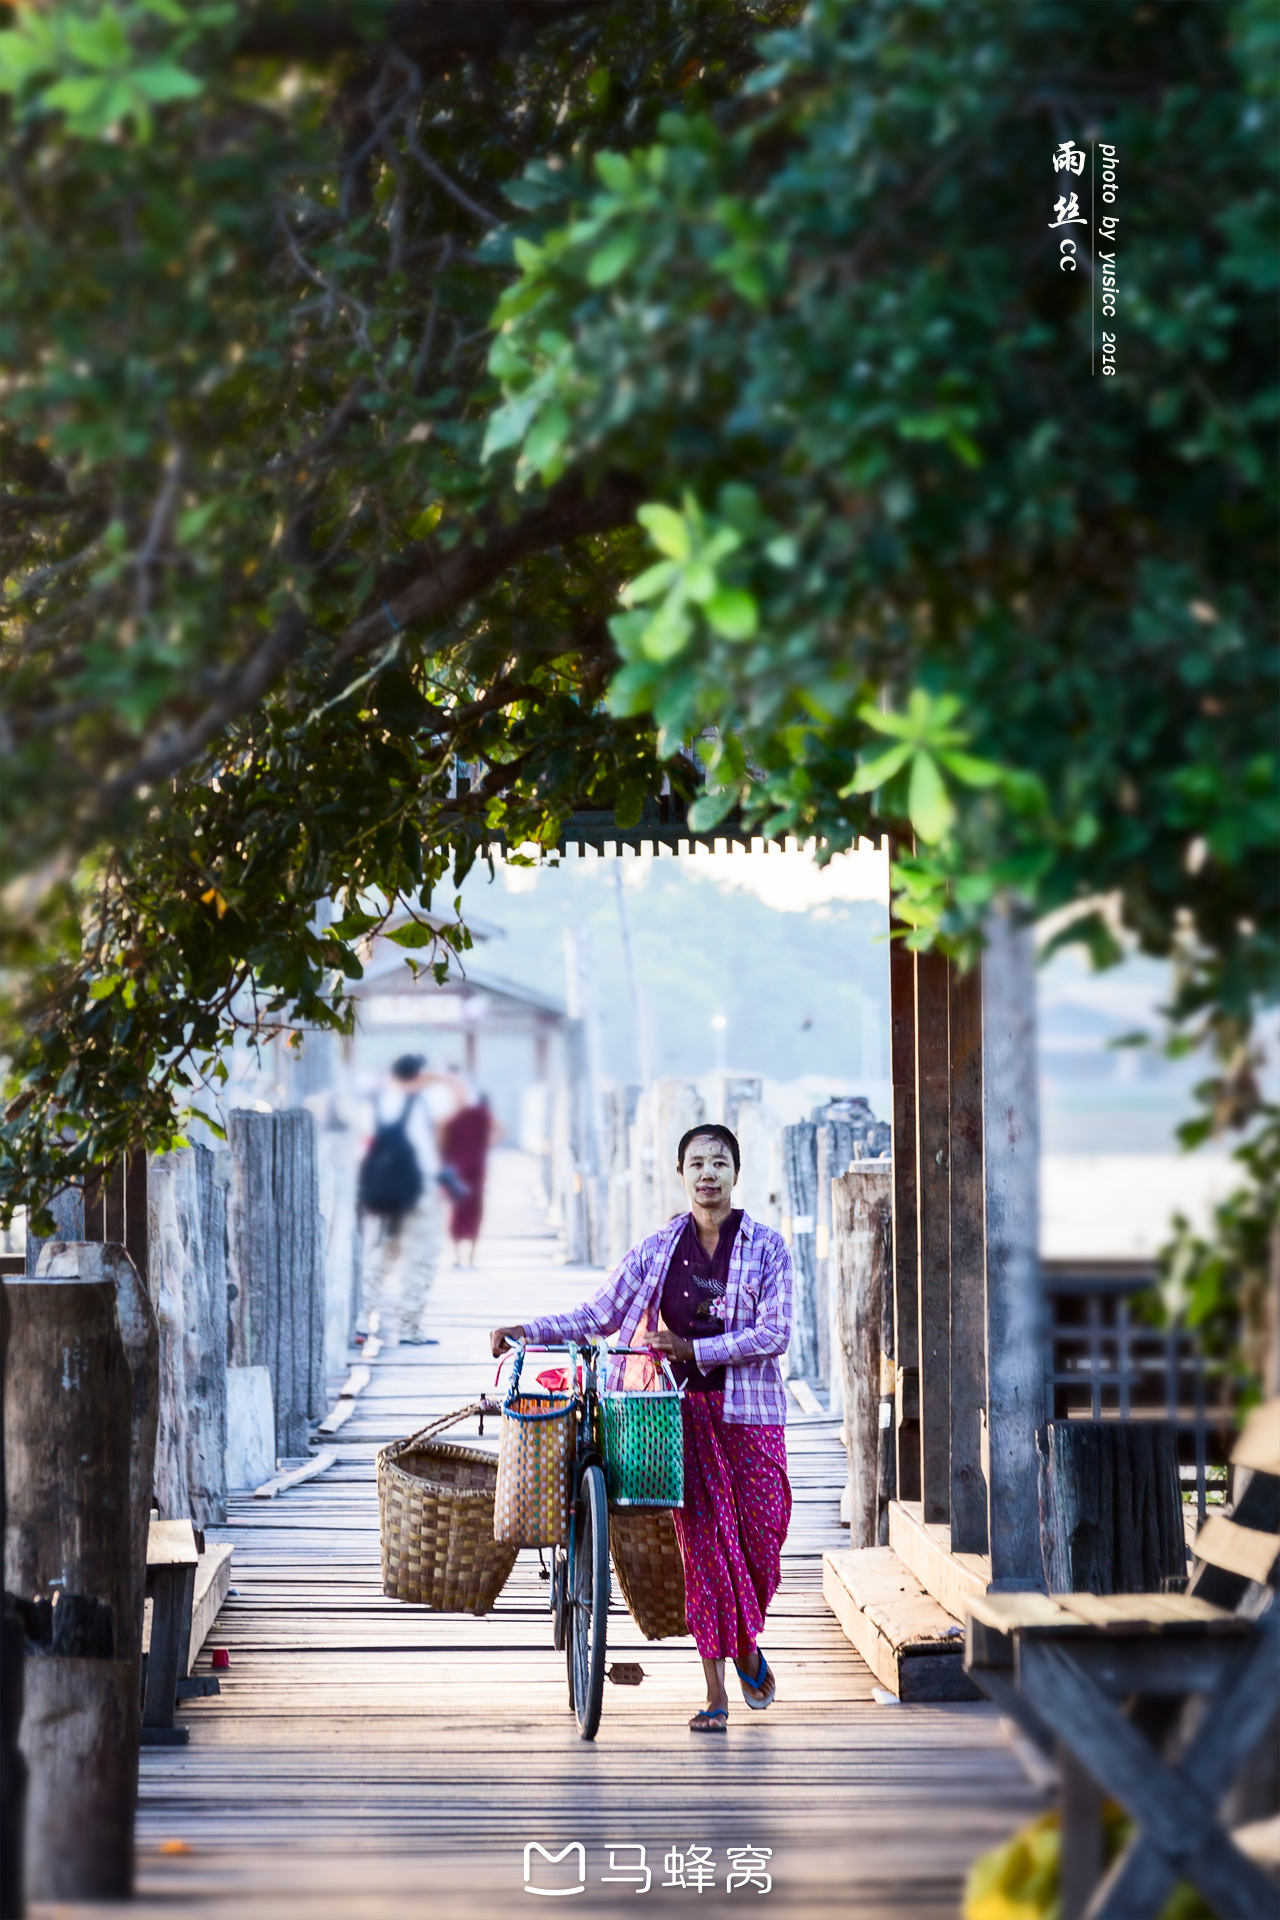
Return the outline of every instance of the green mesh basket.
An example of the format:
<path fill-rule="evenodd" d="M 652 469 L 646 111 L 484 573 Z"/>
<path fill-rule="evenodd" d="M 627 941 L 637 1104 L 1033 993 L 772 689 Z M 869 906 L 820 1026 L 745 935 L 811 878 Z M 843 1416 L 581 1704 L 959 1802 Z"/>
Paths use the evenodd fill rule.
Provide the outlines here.
<path fill-rule="evenodd" d="M 680 1396 L 675 1392 L 615 1392 L 600 1395 L 600 1443 L 604 1458 L 609 1503 L 612 1507 L 672 1509 L 684 1506 L 683 1438 Z"/>

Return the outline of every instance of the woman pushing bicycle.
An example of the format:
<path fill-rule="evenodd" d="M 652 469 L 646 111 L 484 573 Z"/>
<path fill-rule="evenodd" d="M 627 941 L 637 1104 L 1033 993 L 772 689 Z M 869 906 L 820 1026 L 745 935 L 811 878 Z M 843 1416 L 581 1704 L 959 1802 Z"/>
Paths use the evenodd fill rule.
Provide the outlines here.
<path fill-rule="evenodd" d="M 691 1207 L 630 1251 L 602 1290 L 573 1311 L 497 1329 L 490 1336 L 495 1358 L 517 1341 L 538 1345 L 620 1333 L 619 1345 L 665 1354 L 683 1387 L 684 1506 L 673 1515 L 685 1576 L 687 1617 L 705 1668 L 708 1702 L 689 1722 L 692 1732 L 722 1733 L 728 1726 L 725 1659 L 733 1660 L 748 1707 L 759 1711 L 771 1705 L 777 1684 L 757 1639 L 778 1582 L 791 1505 L 785 1450 L 785 1390 L 779 1362 L 791 1335 L 793 1274 L 790 1255 L 780 1235 L 731 1205 L 741 1163 L 737 1138 L 724 1126 L 709 1124 L 690 1129 L 679 1142 L 677 1163 Z M 643 1361 L 615 1361 L 619 1373 L 643 1366 Z"/>

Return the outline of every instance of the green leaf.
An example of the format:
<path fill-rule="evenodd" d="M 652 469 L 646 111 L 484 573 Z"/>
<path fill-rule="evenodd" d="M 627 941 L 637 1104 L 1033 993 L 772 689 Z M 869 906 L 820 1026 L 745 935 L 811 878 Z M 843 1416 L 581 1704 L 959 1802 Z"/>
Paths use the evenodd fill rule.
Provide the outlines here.
<path fill-rule="evenodd" d="M 643 572 L 627 585 L 622 596 L 627 603 L 642 603 L 655 597 L 666 590 L 679 576 L 679 568 L 676 562 L 666 560 L 658 562 Z"/>
<path fill-rule="evenodd" d="M 434 945 L 437 938 L 435 931 L 429 926 L 416 921 L 412 921 L 405 925 L 387 932 L 385 937 L 402 948 L 413 950 L 423 949 Z"/>
<path fill-rule="evenodd" d="M 684 517 L 677 511 L 661 503 L 651 503 L 639 507 L 636 520 L 646 529 L 658 550 L 672 560 L 685 561 L 689 559 L 692 549 L 689 531 Z"/>
<path fill-rule="evenodd" d="M 705 610 L 708 621 L 723 637 L 732 641 L 742 641 L 754 636 L 758 626 L 758 609 L 753 597 L 746 589 L 719 587 L 706 603 Z"/>
<path fill-rule="evenodd" d="M 624 660 L 633 660 L 643 655 L 643 638 L 652 616 L 642 608 L 611 616 L 606 624 Z"/>
<path fill-rule="evenodd" d="M 130 48 L 123 24 L 114 10 L 108 6 L 94 19 L 79 17 L 68 8 L 64 9 L 64 28 L 68 49 L 77 60 L 103 71 L 117 71 L 128 63 Z"/>
<path fill-rule="evenodd" d="M 203 92 L 203 84 L 198 78 L 172 63 L 162 63 L 135 70 L 130 76 L 134 85 L 148 98 L 158 104 L 196 97 Z"/>
<path fill-rule="evenodd" d="M 662 604 L 649 621 L 643 633 L 641 642 L 645 656 L 652 661 L 664 663 L 676 657 L 684 648 L 693 633 L 693 624 L 679 600 L 673 597 Z"/>
<path fill-rule="evenodd" d="M 936 760 L 926 751 L 917 751 L 913 760 L 908 790 L 908 813 L 916 833 L 927 843 L 935 843 L 945 838 L 955 818 L 955 808 L 948 794 Z"/>
<path fill-rule="evenodd" d="M 966 785 L 976 788 L 987 788 L 997 783 L 1003 778 L 1003 770 L 999 765 L 955 750 L 940 750 L 939 757 L 946 768 Z"/>
<path fill-rule="evenodd" d="M 605 245 L 590 257 L 586 275 L 588 284 L 595 289 L 606 286 L 618 278 L 631 263 L 640 249 L 641 239 L 639 232 L 633 228 L 626 228 L 612 237 Z"/>
<path fill-rule="evenodd" d="M 839 792 L 839 797 L 843 798 L 874 791 L 883 786 L 904 766 L 914 750 L 910 743 L 904 742 L 865 762 L 858 768 L 853 777 Z"/>
<path fill-rule="evenodd" d="M 89 989 L 89 997 L 91 1001 L 101 1001 L 111 996 L 116 990 L 120 983 L 120 975 L 111 975 L 93 982 Z"/>
<path fill-rule="evenodd" d="M 623 667 L 611 682 L 607 698 L 609 712 L 619 718 L 628 718 L 650 711 L 656 690 L 662 683 L 661 676 L 654 666 L 646 661 L 636 661 Z"/>
<path fill-rule="evenodd" d="M 600 179 L 611 192 L 618 194 L 626 194 L 632 191 L 636 183 L 636 176 L 631 162 L 624 156 L 614 152 L 606 151 L 595 155 L 595 166 Z"/>
<path fill-rule="evenodd" d="M 739 796 L 738 788 L 706 791 L 688 809 L 688 821 L 690 828 L 699 833 L 711 831 L 724 820 L 737 803 Z"/>
<path fill-rule="evenodd" d="M 570 428 L 569 416 L 561 403 L 554 401 L 540 413 L 526 438 L 523 450 L 524 458 L 532 468 L 545 478 L 559 458 Z"/>

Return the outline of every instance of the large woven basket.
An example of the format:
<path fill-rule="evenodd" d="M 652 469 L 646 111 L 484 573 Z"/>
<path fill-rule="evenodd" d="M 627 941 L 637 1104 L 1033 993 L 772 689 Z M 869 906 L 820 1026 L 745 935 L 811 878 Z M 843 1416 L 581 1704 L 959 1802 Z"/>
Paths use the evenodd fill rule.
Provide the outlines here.
<path fill-rule="evenodd" d="M 630 1613 L 648 1640 L 688 1634 L 683 1568 L 670 1511 L 632 1508 L 610 1512 L 609 1528 L 611 1553 L 619 1584 Z"/>
<path fill-rule="evenodd" d="M 495 1460 L 477 1449 L 436 1440 L 432 1436 L 472 1414 L 487 1410 L 479 1403 L 446 1416 L 380 1451 L 377 1460 L 384 1593 L 393 1598 L 418 1603 L 437 1611 L 487 1613 L 505 1584 L 517 1559 L 517 1549 L 494 1540 Z"/>

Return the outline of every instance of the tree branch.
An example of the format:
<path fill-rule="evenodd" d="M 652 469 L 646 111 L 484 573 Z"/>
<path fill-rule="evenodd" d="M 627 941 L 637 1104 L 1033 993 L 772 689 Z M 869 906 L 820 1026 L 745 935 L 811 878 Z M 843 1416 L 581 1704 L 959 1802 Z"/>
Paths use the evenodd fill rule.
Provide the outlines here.
<path fill-rule="evenodd" d="M 444 618 L 496 581 L 504 572 L 527 556 L 630 523 L 644 492 L 639 483 L 627 475 L 608 475 L 589 497 L 578 479 L 567 480 L 546 502 L 491 536 L 485 545 L 467 543 L 411 578 L 388 601 L 350 625 L 340 637 L 330 664 L 335 668 L 387 642 L 408 621 Z M 258 703 L 303 648 L 307 632 L 306 620 L 297 606 L 288 607 L 266 641 L 193 724 L 96 789 L 99 802 L 111 806 L 141 786 L 169 779 L 198 755 L 226 724 Z"/>
<path fill-rule="evenodd" d="M 266 642 L 249 660 L 240 675 L 225 687 L 201 716 L 186 729 L 98 788 L 98 798 L 109 805 L 123 799 L 140 785 L 166 780 L 194 758 L 230 720 L 254 706 L 301 650 L 306 638 L 306 620 L 298 607 L 290 606 L 279 618 Z"/>
<path fill-rule="evenodd" d="M 640 484 L 628 475 L 614 474 L 606 476 L 589 497 L 576 477 L 562 484 L 545 503 L 492 534 L 484 545 L 469 543 L 438 559 L 375 608 L 352 623 L 340 638 L 331 663 L 334 668 L 385 642 L 398 630 L 412 621 L 437 620 L 461 606 L 524 557 L 587 536 L 609 531 L 630 522 L 643 496 Z"/>

